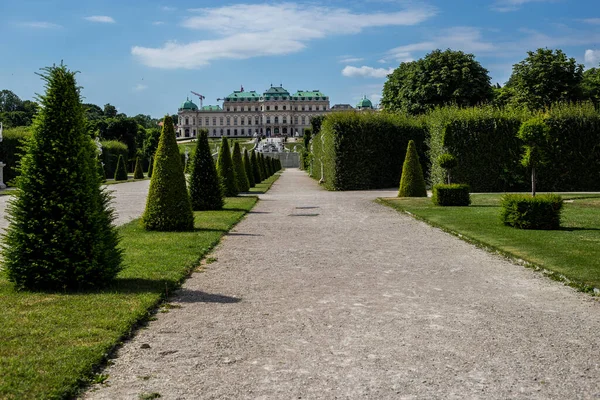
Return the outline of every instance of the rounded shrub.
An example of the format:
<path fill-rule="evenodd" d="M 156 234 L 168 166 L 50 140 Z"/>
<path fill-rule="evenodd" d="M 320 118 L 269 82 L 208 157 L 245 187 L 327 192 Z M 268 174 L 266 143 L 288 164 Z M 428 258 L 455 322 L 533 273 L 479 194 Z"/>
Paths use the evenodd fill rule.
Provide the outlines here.
<path fill-rule="evenodd" d="M 232 162 L 234 167 L 236 186 L 239 192 L 249 192 L 249 183 L 243 161 L 241 150 L 239 144 L 239 142 L 235 142 L 234 144 L 232 156 Z"/>
<path fill-rule="evenodd" d="M 142 219 L 142 224 L 146 230 L 163 231 L 183 231 L 192 230 L 194 225 L 194 219 L 182 165 L 176 140 L 172 119 L 168 114 L 164 120 L 163 128 L 155 156 L 154 166 L 145 209 Z"/>
<path fill-rule="evenodd" d="M 259 159 L 257 154 L 255 151 L 251 151 L 250 159 L 252 167 L 252 171 L 254 178 L 255 185 L 261 182 L 262 181 L 261 176 L 260 170 Z"/>
<path fill-rule="evenodd" d="M 501 210 L 500 218 L 504 224 L 513 227 L 523 229 L 529 229 L 552 230 L 560 228 L 561 213 L 563 205 L 563 201 L 561 197 L 553 194 L 533 196 L 518 194 L 507 194 L 502 197 L 500 202 Z"/>
<path fill-rule="evenodd" d="M 403 166 L 398 197 L 427 197 L 427 193 L 422 168 L 419 159 L 414 141 L 410 140 L 408 144 L 406 155 Z"/>
<path fill-rule="evenodd" d="M 14 283 L 17 289 L 38 290 L 76 290 L 106 286 L 122 268 L 122 258 L 117 231 L 113 225 L 114 215 L 109 205 L 110 196 L 101 186 L 101 177 L 98 172 L 96 147 L 87 132 L 86 119 L 74 73 L 61 65 L 46 68 L 42 76 L 46 83 L 46 93 L 40 97 L 41 107 L 33 125 L 31 138 L 21 161 L 20 175 L 16 182 L 17 189 L 7 209 L 9 224 L 4 237 L 2 249 L 3 263 L 8 279 Z"/>
<path fill-rule="evenodd" d="M 463 184 L 437 184 L 433 186 L 432 195 L 432 203 L 441 206 L 467 206 L 471 204 L 470 193 L 470 189 L 469 185 Z"/>
<path fill-rule="evenodd" d="M 217 163 L 217 170 L 223 186 L 224 194 L 227 197 L 234 197 L 238 195 L 238 190 L 235 179 L 235 173 L 232 160 L 229 146 L 227 138 L 223 136 L 219 152 Z"/>
<path fill-rule="evenodd" d="M 243 159 L 245 172 L 248 179 L 249 187 L 255 187 L 255 182 L 254 175 L 251 162 L 250 159 L 247 149 L 244 149 L 244 154 Z"/>
<path fill-rule="evenodd" d="M 128 176 L 124 159 L 122 155 L 119 155 L 119 156 L 115 172 L 114 179 L 116 181 L 123 181 L 128 180 Z"/>
<path fill-rule="evenodd" d="M 189 189 L 192 208 L 195 211 L 212 210 L 218 210 L 222 209 L 224 202 L 222 188 L 220 181 L 211 152 L 208 140 L 208 130 L 201 129 L 197 138 L 195 154 L 190 168 L 189 185 Z"/>
<path fill-rule="evenodd" d="M 134 174 L 133 178 L 136 179 L 144 179 L 144 176 L 142 166 L 139 157 L 136 157 L 136 161 L 134 170 Z"/>

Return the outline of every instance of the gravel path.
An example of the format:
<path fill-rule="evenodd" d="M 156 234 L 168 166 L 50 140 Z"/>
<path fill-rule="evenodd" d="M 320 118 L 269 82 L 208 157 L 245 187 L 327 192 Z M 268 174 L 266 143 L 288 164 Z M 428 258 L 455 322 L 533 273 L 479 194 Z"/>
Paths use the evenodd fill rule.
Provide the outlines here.
<path fill-rule="evenodd" d="M 207 266 L 205 273 L 195 273 L 173 299 L 174 307 L 149 324 L 121 348 L 113 364 L 105 370 L 109 380 L 84 394 L 84 399 L 135 399 L 158 392 L 164 399 L 377 399 L 552 398 L 557 399 L 600 398 L 600 303 L 520 266 L 516 266 L 413 219 L 371 201 L 376 197 L 395 195 L 391 192 L 326 192 L 298 170 L 287 170 L 253 210 L 213 253 L 217 261 Z"/>
<path fill-rule="evenodd" d="M 115 225 L 121 225 L 141 216 L 145 208 L 146 198 L 149 186 L 150 180 L 139 181 L 116 184 L 107 186 L 114 197 L 112 203 L 116 213 Z M 8 226 L 8 221 L 5 219 L 6 215 L 5 211 L 8 201 L 13 197 L 7 194 L 0 196 L 0 233 Z"/>

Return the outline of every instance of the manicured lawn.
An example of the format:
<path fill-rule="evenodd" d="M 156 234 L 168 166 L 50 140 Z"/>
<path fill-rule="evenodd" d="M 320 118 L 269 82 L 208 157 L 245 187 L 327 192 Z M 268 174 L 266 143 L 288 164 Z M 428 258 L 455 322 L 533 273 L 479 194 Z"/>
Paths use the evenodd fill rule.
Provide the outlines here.
<path fill-rule="evenodd" d="M 250 189 L 250 193 L 253 194 L 262 194 L 266 193 L 275 182 L 278 178 L 279 180 L 280 172 L 276 173 L 272 176 L 266 179 L 260 183 L 255 185 L 255 187 L 251 188 Z"/>
<path fill-rule="evenodd" d="M 418 218 L 452 233 L 461 235 L 464 239 L 500 252 L 510 257 L 520 259 L 550 271 L 550 276 L 559 279 L 566 277 L 575 286 L 583 290 L 589 290 L 600 287 L 600 195 L 567 194 L 562 196 L 566 201 L 562 215 L 561 230 L 551 231 L 529 230 L 521 230 L 505 226 L 500 222 L 499 215 L 500 211 L 499 204 L 500 194 L 472 194 L 472 205 L 468 207 L 435 207 L 429 198 L 409 198 L 379 199 L 382 203 L 402 211 L 408 212 Z"/>
<path fill-rule="evenodd" d="M 94 368 L 102 363 L 109 351 L 139 323 L 145 320 L 160 301 L 177 287 L 199 263 L 201 259 L 256 203 L 257 197 L 227 198 L 225 208 L 221 211 L 195 213 L 195 232 L 146 232 L 137 220 L 119 228 L 124 249 L 125 267 L 112 287 L 98 292 L 72 293 L 44 293 L 16 292 L 0 271 L 0 399 L 28 399 L 67 398 L 73 395 L 81 385 L 89 381 Z"/>

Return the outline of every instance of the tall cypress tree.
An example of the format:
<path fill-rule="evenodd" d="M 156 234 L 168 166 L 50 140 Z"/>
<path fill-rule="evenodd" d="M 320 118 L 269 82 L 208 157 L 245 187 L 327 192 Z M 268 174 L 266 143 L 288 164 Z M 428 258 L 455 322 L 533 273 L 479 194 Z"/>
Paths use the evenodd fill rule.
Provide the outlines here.
<path fill-rule="evenodd" d="M 250 158 L 252 167 L 252 172 L 254 177 L 255 185 L 260 183 L 262 181 L 260 172 L 259 159 L 257 154 L 254 150 L 253 152 L 252 150 Z"/>
<path fill-rule="evenodd" d="M 249 192 L 249 181 L 246 175 L 245 167 L 244 167 L 242 155 L 240 147 L 239 142 L 235 142 L 233 149 L 232 158 L 234 169 L 236 182 L 236 186 L 239 192 Z"/>
<path fill-rule="evenodd" d="M 163 127 L 155 156 L 155 163 L 148 193 L 145 212 L 142 217 L 142 224 L 146 230 L 165 231 L 184 231 L 193 229 L 194 219 L 182 164 L 177 144 L 172 118 L 168 115 L 163 119 Z"/>
<path fill-rule="evenodd" d="M 227 197 L 234 197 L 238 195 L 238 190 L 235 179 L 235 174 L 230 151 L 228 141 L 226 137 L 223 137 L 219 151 L 217 163 L 217 168 L 224 190 L 224 195 Z"/>
<path fill-rule="evenodd" d="M 251 162 L 250 159 L 247 149 L 244 149 L 244 158 L 243 156 L 244 166 L 249 183 L 249 187 L 255 187 L 255 182 L 254 175 Z"/>
<path fill-rule="evenodd" d="M 260 170 L 261 180 L 262 181 L 268 178 L 269 177 L 267 173 L 264 156 L 262 153 L 260 153 L 258 154 L 259 160 L 259 166 Z"/>
<path fill-rule="evenodd" d="M 144 179 L 143 171 L 139 157 L 136 157 L 136 161 L 134 170 L 134 174 L 133 178 L 136 179 Z"/>
<path fill-rule="evenodd" d="M 223 206 L 223 191 L 211 152 L 208 140 L 208 131 L 204 129 L 199 132 L 197 140 L 195 153 L 190 167 L 191 171 L 189 179 L 189 191 L 193 210 L 197 211 L 208 210 L 220 210 Z"/>
<path fill-rule="evenodd" d="M 112 223 L 114 219 L 113 211 L 109 206 L 110 196 L 101 186 L 101 177 L 98 171 L 96 148 L 87 132 L 85 115 L 74 73 L 61 65 L 45 68 L 41 76 L 46 82 L 46 93 L 40 97 L 41 108 L 33 124 L 32 135 L 21 162 L 20 175 L 17 179 L 17 188 L 7 210 L 10 223 L 3 238 L 2 256 L 8 279 L 14 283 L 17 289 L 41 290 L 73 290 L 103 286 L 112 280 L 121 269 L 122 255 L 118 247 L 118 234 Z"/>
<path fill-rule="evenodd" d="M 413 140 L 410 140 L 409 142 L 405 159 L 403 166 L 398 197 L 427 197 L 427 193 L 423 174 L 415 144 Z"/>

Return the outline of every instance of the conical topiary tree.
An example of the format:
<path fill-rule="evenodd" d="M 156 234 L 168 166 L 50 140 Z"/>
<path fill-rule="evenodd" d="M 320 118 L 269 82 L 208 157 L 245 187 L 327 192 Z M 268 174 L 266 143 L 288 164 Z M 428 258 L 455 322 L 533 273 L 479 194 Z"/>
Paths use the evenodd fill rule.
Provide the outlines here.
<path fill-rule="evenodd" d="M 427 197 L 427 193 L 423 174 L 415 144 L 413 140 L 410 140 L 409 142 L 405 159 L 403 166 L 398 197 Z"/>
<path fill-rule="evenodd" d="M 117 181 L 121 181 L 128 180 L 128 175 L 124 159 L 122 155 L 119 155 L 117 166 L 115 172 L 114 180 Z"/>
<path fill-rule="evenodd" d="M 152 157 L 150 157 L 148 169 L 147 175 L 149 179 L 150 178 L 152 177 L 152 172 L 153 168 L 154 158 Z"/>
<path fill-rule="evenodd" d="M 219 151 L 217 163 L 217 168 L 223 187 L 225 197 L 234 197 L 238 195 L 238 190 L 235 179 L 235 174 L 230 151 L 228 142 L 226 137 L 223 137 Z"/>
<path fill-rule="evenodd" d="M 16 180 L 17 189 L 9 204 L 7 211 L 10 223 L 3 238 L 2 255 L 4 268 L 8 279 L 14 283 L 17 289 L 40 290 L 76 290 L 101 287 L 110 282 L 121 269 L 122 254 L 118 247 L 118 234 L 112 223 L 114 216 L 109 204 L 111 196 L 101 188 L 101 177 L 98 171 L 97 150 L 87 132 L 86 119 L 74 73 L 62 65 L 45 68 L 42 76 L 46 83 L 46 93 L 40 97 L 41 106 L 33 125 L 31 138 L 25 149 L 25 154 L 21 160 L 20 175 Z"/>
<path fill-rule="evenodd" d="M 208 210 L 221 210 L 224 204 L 222 188 L 210 149 L 208 138 L 208 132 L 205 130 L 200 130 L 197 140 L 195 153 L 190 167 L 189 188 L 190 196 L 193 210 L 197 211 Z"/>
<path fill-rule="evenodd" d="M 194 225 L 194 219 L 182 164 L 176 140 L 172 118 L 168 115 L 163 119 L 164 123 L 157 150 L 154 157 L 155 161 L 146 204 L 146 208 L 142 217 L 142 224 L 146 230 L 165 231 L 181 231 L 192 230 Z"/>
<path fill-rule="evenodd" d="M 261 176 L 259 162 L 258 156 L 256 152 L 252 150 L 250 157 L 252 169 L 252 173 L 253 173 L 255 185 L 258 184 L 262 181 Z"/>
<path fill-rule="evenodd" d="M 264 156 L 262 153 L 259 153 L 259 164 L 261 177 L 262 179 L 260 180 L 264 180 L 268 178 L 269 177 L 268 172 L 266 169 L 265 157 Z"/>
<path fill-rule="evenodd" d="M 244 149 L 244 154 L 243 158 L 244 166 L 247 178 L 248 178 L 249 187 L 255 187 L 255 182 L 254 175 L 251 162 L 250 159 L 247 149 Z"/>
<path fill-rule="evenodd" d="M 143 171 L 139 157 L 136 157 L 136 161 L 134 170 L 134 174 L 133 178 L 136 179 L 144 179 L 144 176 Z"/>
<path fill-rule="evenodd" d="M 249 183 L 243 162 L 242 154 L 240 149 L 239 142 L 235 142 L 233 149 L 232 157 L 232 161 L 234 168 L 236 182 L 236 186 L 239 192 L 249 192 Z"/>

